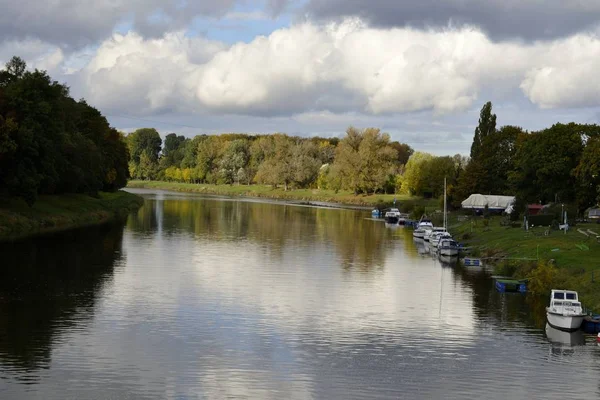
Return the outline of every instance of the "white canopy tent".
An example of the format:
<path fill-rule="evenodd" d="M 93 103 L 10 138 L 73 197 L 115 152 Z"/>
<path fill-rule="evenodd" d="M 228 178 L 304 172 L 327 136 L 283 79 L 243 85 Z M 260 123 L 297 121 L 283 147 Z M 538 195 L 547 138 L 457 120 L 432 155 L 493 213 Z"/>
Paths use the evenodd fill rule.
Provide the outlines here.
<path fill-rule="evenodd" d="M 515 201 L 515 196 L 486 195 L 478 194 L 473 194 L 461 203 L 462 208 L 469 209 L 483 209 L 487 206 L 489 210 L 501 210 L 505 211 L 509 213 L 512 211 L 513 205 Z"/>

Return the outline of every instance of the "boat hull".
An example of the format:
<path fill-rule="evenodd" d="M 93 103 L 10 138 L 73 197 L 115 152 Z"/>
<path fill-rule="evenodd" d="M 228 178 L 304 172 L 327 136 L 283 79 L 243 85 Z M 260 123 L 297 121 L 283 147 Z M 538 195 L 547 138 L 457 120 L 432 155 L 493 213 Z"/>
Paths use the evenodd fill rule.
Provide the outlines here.
<path fill-rule="evenodd" d="M 417 231 L 413 232 L 413 236 L 414 238 L 423 239 L 424 237 L 424 232 L 415 232 Z"/>
<path fill-rule="evenodd" d="M 448 248 L 439 248 L 439 251 L 441 255 L 446 256 L 456 256 L 459 254 L 459 250 L 458 249 Z"/>
<path fill-rule="evenodd" d="M 399 218 L 397 217 L 385 217 L 385 222 L 391 224 L 397 224 L 399 220 Z"/>
<path fill-rule="evenodd" d="M 547 311 L 547 320 L 549 325 L 553 328 L 569 332 L 579 330 L 582 324 L 585 315 L 566 315 L 554 313 Z"/>

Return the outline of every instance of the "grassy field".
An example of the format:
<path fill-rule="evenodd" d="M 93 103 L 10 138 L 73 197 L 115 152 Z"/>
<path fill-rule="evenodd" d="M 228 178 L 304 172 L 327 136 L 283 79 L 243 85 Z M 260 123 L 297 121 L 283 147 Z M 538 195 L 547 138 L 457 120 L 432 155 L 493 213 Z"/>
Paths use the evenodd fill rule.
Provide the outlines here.
<path fill-rule="evenodd" d="M 530 278 L 534 287 L 540 287 L 542 291 L 549 290 L 549 286 L 574 289 L 580 292 L 584 304 L 600 313 L 600 242 L 593 234 L 586 236 L 576 231 L 579 229 L 585 231 L 590 230 L 600 235 L 600 224 L 578 224 L 566 233 L 550 229 L 546 235 L 547 227 L 534 227 L 527 232 L 519 227 L 510 227 L 502 225 L 500 217 L 491 218 L 487 226 L 481 217 L 462 222 L 456 221 L 454 215 L 448 227 L 456 240 L 473 247 L 474 254 L 483 258 L 492 258 L 497 266 L 497 272 L 521 278 Z M 536 271 L 536 265 L 543 265 L 544 267 Z"/>
<path fill-rule="evenodd" d="M 9 240 L 44 233 L 64 230 L 103 223 L 127 214 L 142 205 L 143 199 L 130 193 L 120 191 L 113 193 L 102 193 L 96 198 L 81 194 L 69 194 L 54 196 L 41 196 L 33 207 L 29 207 L 25 202 L 19 199 L 0 199 L 0 240 Z"/>
<path fill-rule="evenodd" d="M 415 201 L 423 206 L 432 208 L 439 207 L 439 202 L 436 198 L 427 200 L 405 195 L 384 194 L 364 195 L 356 195 L 347 191 L 340 191 L 312 189 L 295 189 L 286 191 L 282 188 L 275 189 L 268 185 L 225 185 L 193 184 L 173 182 L 151 181 L 143 181 L 136 180 L 128 182 L 128 187 L 135 188 L 142 188 L 161 189 L 175 191 L 214 194 L 230 196 L 241 196 L 288 200 L 315 201 L 364 206 L 372 206 L 382 203 L 390 203 L 396 198 L 398 202 L 409 201 Z"/>

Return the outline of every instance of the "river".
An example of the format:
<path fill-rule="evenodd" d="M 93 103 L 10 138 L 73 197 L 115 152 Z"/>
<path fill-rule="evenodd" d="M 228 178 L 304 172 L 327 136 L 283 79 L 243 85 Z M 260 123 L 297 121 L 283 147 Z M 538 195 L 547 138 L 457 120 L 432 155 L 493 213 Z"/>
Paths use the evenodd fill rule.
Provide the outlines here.
<path fill-rule="evenodd" d="M 190 399 L 306 399 L 595 398 L 600 397 L 600 349 L 595 338 L 551 331 L 546 335 L 543 303 L 530 296 L 496 293 L 489 275 L 479 270 L 443 264 L 420 251 L 408 229 L 390 229 L 363 211 L 312 207 L 275 202 L 202 196 L 136 189 L 145 199 L 145 205 L 123 223 L 0 245 L 0 399 L 111 399 L 140 398 Z"/>

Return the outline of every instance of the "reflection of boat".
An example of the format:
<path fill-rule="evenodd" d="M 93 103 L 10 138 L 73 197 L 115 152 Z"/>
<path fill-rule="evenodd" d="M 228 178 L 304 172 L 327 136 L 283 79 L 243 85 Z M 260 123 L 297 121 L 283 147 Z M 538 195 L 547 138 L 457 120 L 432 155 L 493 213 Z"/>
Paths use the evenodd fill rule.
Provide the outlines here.
<path fill-rule="evenodd" d="M 386 228 L 393 229 L 397 229 L 398 227 L 398 225 L 394 223 L 389 223 L 385 222 L 385 224 L 384 224 Z"/>
<path fill-rule="evenodd" d="M 585 316 L 582 309 L 581 304 L 578 300 L 578 295 L 576 291 L 562 290 L 557 290 L 553 289 L 551 292 L 550 306 L 546 308 L 548 323 L 554 328 L 567 331 L 574 331 L 579 329 Z"/>
<path fill-rule="evenodd" d="M 458 262 L 458 256 L 449 256 L 439 254 L 439 261 L 443 264 L 449 265 L 452 266 L 456 265 Z"/>
<path fill-rule="evenodd" d="M 582 331 L 568 332 L 557 329 L 553 327 L 547 323 L 545 329 L 546 335 L 549 341 L 553 343 L 558 343 L 566 345 L 571 346 L 585 345 L 585 337 Z"/>
<path fill-rule="evenodd" d="M 459 252 L 459 247 L 457 243 L 453 240 L 451 239 L 443 239 L 439 242 L 438 249 L 438 250 L 441 255 L 448 256 L 458 256 Z"/>
<path fill-rule="evenodd" d="M 409 217 L 409 214 L 402 214 L 402 212 L 399 216 L 398 224 L 401 225 L 405 225 L 405 224 Z"/>
<path fill-rule="evenodd" d="M 429 253 L 429 249 L 427 248 L 425 248 L 424 242 L 420 239 L 415 239 L 414 242 L 417 249 L 418 254 L 420 255 L 424 255 Z"/>
<path fill-rule="evenodd" d="M 395 224 L 397 224 L 399 220 L 400 216 L 400 211 L 396 208 L 392 208 L 386 212 L 384 217 L 386 223 Z"/>

